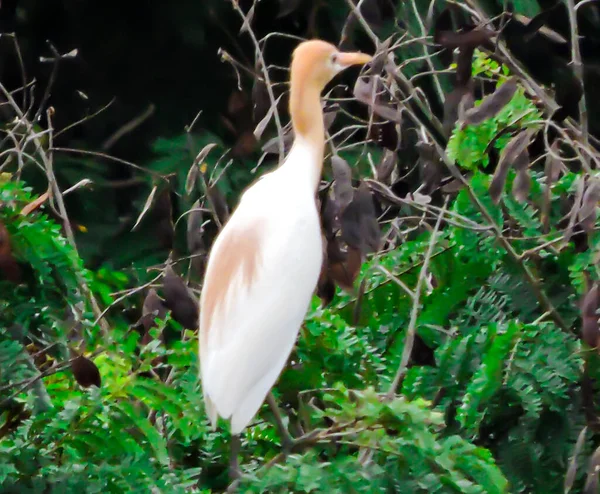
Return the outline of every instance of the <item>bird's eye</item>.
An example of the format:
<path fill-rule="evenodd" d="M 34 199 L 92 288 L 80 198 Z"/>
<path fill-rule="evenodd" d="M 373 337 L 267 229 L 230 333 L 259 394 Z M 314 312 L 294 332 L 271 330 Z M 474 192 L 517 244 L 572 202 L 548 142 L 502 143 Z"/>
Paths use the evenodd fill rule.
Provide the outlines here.
<path fill-rule="evenodd" d="M 336 64 L 338 60 L 338 57 L 336 53 L 335 53 L 331 55 L 331 62 L 332 64 Z"/>

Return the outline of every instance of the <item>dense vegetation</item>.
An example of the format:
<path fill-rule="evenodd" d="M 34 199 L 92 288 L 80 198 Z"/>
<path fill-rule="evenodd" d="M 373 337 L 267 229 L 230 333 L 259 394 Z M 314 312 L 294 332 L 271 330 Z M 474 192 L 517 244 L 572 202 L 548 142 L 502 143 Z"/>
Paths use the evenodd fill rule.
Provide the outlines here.
<path fill-rule="evenodd" d="M 286 67 L 297 36 L 324 38 L 376 54 L 364 72 L 348 71 L 326 90 L 327 157 L 320 201 L 328 260 L 296 347 L 273 393 L 298 444 L 286 453 L 267 405 L 242 437 L 240 492 L 381 492 L 548 493 L 597 491 L 600 456 L 598 318 L 600 273 L 598 221 L 600 138 L 597 58 L 600 51 L 600 8 L 596 2 L 516 2 L 504 9 L 493 2 L 364 1 L 359 12 L 350 0 L 328 2 L 193 2 L 120 5 L 62 2 L 3 2 L 0 77 L 2 132 L 0 144 L 0 492 L 222 492 L 228 488 L 229 434 L 224 426 L 212 432 L 205 413 L 198 376 L 197 309 L 206 253 L 243 187 L 276 164 L 291 141 L 286 104 Z"/>

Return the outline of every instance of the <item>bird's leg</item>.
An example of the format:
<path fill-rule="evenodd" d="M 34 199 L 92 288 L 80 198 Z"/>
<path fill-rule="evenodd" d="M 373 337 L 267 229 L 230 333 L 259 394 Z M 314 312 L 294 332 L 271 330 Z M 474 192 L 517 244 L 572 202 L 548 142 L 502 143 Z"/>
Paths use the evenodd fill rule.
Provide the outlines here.
<path fill-rule="evenodd" d="M 296 441 L 292 437 L 283 422 L 282 415 L 272 392 L 267 395 L 267 402 L 270 407 L 275 419 L 276 424 L 281 438 L 282 446 L 284 452 L 289 453 L 292 449 Z"/>
<path fill-rule="evenodd" d="M 240 479 L 242 475 L 239 464 L 238 457 L 241 447 L 241 440 L 239 435 L 231 435 L 230 452 L 230 457 L 229 470 L 230 480 L 234 482 Z"/>

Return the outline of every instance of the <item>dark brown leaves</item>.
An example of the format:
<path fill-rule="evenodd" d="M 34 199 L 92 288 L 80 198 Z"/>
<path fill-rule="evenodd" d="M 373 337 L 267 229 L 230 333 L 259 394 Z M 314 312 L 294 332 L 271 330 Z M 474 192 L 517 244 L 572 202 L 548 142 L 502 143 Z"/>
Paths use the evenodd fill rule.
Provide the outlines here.
<path fill-rule="evenodd" d="M 343 210 L 349 205 L 353 198 L 354 194 L 354 190 L 352 186 L 352 172 L 347 162 L 338 156 L 332 156 L 331 162 L 334 180 L 333 185 L 333 189 L 336 200 L 340 209 Z"/>
<path fill-rule="evenodd" d="M 96 365 L 89 359 L 83 356 L 79 356 L 71 361 L 71 369 L 76 380 L 79 385 L 85 388 L 87 388 L 93 385 L 99 388 L 101 385 L 101 378 L 100 373 Z"/>
<path fill-rule="evenodd" d="M 476 28 L 469 31 L 458 32 L 446 31 L 441 31 L 437 32 L 434 38 L 434 42 L 444 47 L 453 49 L 458 48 L 462 49 L 467 48 L 473 49 L 491 40 L 497 33 L 484 28 Z"/>
<path fill-rule="evenodd" d="M 565 477 L 564 490 L 565 494 L 568 494 L 573 486 L 576 478 L 577 470 L 577 458 L 581 452 L 582 449 L 585 442 L 585 437 L 587 430 L 587 426 L 581 430 L 579 435 L 572 454 L 570 463 Z"/>
<path fill-rule="evenodd" d="M 229 209 L 225 198 L 221 192 L 216 184 L 208 185 L 207 191 L 207 195 L 209 203 L 214 214 L 215 218 L 220 226 L 225 224 L 229 216 Z"/>
<path fill-rule="evenodd" d="M 600 334 L 600 329 L 598 323 L 598 319 L 599 317 L 597 313 L 599 304 L 599 299 L 598 284 L 594 283 L 584 297 L 581 304 L 582 328 L 582 338 L 587 344 L 593 348 L 598 346 Z"/>
<path fill-rule="evenodd" d="M 198 313 L 197 302 L 191 294 L 183 280 L 175 273 L 171 266 L 167 266 L 163 280 L 163 290 L 165 298 L 165 305 L 171 310 L 173 319 L 180 323 L 185 329 L 195 330 L 198 326 Z"/>
<path fill-rule="evenodd" d="M 517 175 L 513 184 L 513 194 L 518 201 L 525 200 L 529 191 L 530 181 L 528 172 L 529 158 L 527 148 L 536 130 L 531 128 L 520 132 L 514 137 L 508 143 L 502 152 L 489 189 L 490 195 L 496 204 L 499 202 L 505 184 L 508 171 L 512 165 L 516 169 Z"/>
<path fill-rule="evenodd" d="M 343 159 L 336 157 L 331 159 L 335 178 L 333 185 L 334 198 L 328 188 L 321 197 L 321 220 L 324 238 L 324 260 L 317 288 L 317 294 L 321 299 L 324 307 L 333 300 L 336 285 L 349 292 L 354 292 L 354 283 L 360 272 L 361 267 L 366 254 L 380 249 L 381 236 L 374 203 L 369 187 L 364 182 L 356 190 L 352 188 L 350 167 Z"/>
<path fill-rule="evenodd" d="M 514 162 L 514 167 L 516 171 L 516 175 L 513 183 L 512 192 L 514 197 L 517 201 L 522 203 L 527 199 L 531 186 L 531 179 L 528 170 L 530 163 L 530 156 L 526 147 L 518 156 Z"/>
<path fill-rule="evenodd" d="M 594 230 L 597 214 L 597 206 L 600 199 L 600 180 L 596 179 L 591 179 L 588 183 L 586 190 L 583 196 L 581 208 L 579 209 L 578 216 L 579 223 L 584 230 L 589 233 Z"/>
<path fill-rule="evenodd" d="M 430 193 L 434 191 L 440 186 L 443 175 L 443 166 L 438 152 L 434 144 L 424 142 L 420 142 L 416 145 L 419 155 L 419 159 L 418 163 L 419 167 L 421 180 L 425 187 L 425 193 Z"/>
<path fill-rule="evenodd" d="M 464 84 L 458 84 L 460 70 L 460 63 L 457 72 L 457 87 L 446 96 L 444 103 L 444 109 L 443 130 L 446 137 L 450 136 L 458 119 L 464 119 L 465 112 L 471 109 L 474 103 L 473 88 L 473 84 L 471 79 Z M 467 69 L 469 76 L 471 72 L 471 61 L 469 58 Z"/>
<path fill-rule="evenodd" d="M 209 153 L 216 145 L 216 143 L 209 143 L 200 150 L 191 166 L 186 179 L 186 183 L 185 188 L 188 195 L 191 193 L 195 185 L 200 172 L 201 167 Z"/>
<path fill-rule="evenodd" d="M 498 114 L 511 100 L 517 89 L 517 82 L 515 78 L 511 77 L 491 94 L 485 97 L 482 101 L 480 105 L 473 108 L 466 112 L 464 123 L 466 125 L 477 125 L 488 119 L 492 118 Z"/>
<path fill-rule="evenodd" d="M 187 244 L 189 253 L 192 254 L 204 250 L 203 233 L 203 216 L 199 201 L 196 201 L 193 205 L 190 212 L 189 212 L 187 224 Z"/>
<path fill-rule="evenodd" d="M 549 230 L 550 210 L 551 196 L 551 189 L 553 185 L 558 179 L 563 168 L 562 161 L 557 157 L 558 151 L 558 141 L 555 141 L 552 145 L 545 161 L 545 171 L 546 181 L 541 209 L 541 220 L 543 227 L 543 232 L 547 233 Z"/>
<path fill-rule="evenodd" d="M 343 212 L 341 218 L 342 239 L 350 246 L 360 251 L 364 254 L 378 251 L 380 246 L 380 230 L 371 193 L 367 184 L 363 182 L 356 192 L 353 200 Z"/>
<path fill-rule="evenodd" d="M 323 263 L 320 276 L 318 282 L 316 294 L 321 300 L 321 305 L 323 308 L 329 305 L 333 301 L 335 294 L 335 284 L 331 277 L 329 276 L 329 272 L 327 260 L 325 259 Z"/>
<path fill-rule="evenodd" d="M 585 485 L 583 490 L 583 494 L 597 494 L 599 485 L 600 459 L 600 447 L 598 447 L 590 459 L 588 469 L 588 474 Z"/>
<path fill-rule="evenodd" d="M 377 95 L 375 89 L 376 77 L 369 77 L 365 82 L 365 78 L 358 78 L 355 84 L 353 93 L 357 100 L 370 106 L 370 107 L 375 114 L 383 118 L 397 123 L 401 123 L 401 112 L 392 106 L 378 101 Z"/>
<path fill-rule="evenodd" d="M 376 176 L 377 180 L 383 183 L 389 184 L 391 176 L 393 172 L 397 165 L 398 161 L 397 152 L 386 149 L 383 156 L 382 160 L 378 165 L 376 169 Z"/>
<path fill-rule="evenodd" d="M 332 260 L 329 264 L 329 277 L 339 286 L 344 290 L 348 292 L 354 292 L 354 282 L 359 274 L 363 259 L 360 250 L 352 247 L 348 247 L 347 251 L 340 261 L 336 261 Z"/>
<path fill-rule="evenodd" d="M 155 289 L 150 289 L 148 292 L 143 304 L 142 312 L 143 316 L 150 316 L 145 330 L 148 330 L 155 325 L 154 320 L 158 318 L 159 319 L 164 320 L 168 310 L 163 300 L 158 295 Z"/>

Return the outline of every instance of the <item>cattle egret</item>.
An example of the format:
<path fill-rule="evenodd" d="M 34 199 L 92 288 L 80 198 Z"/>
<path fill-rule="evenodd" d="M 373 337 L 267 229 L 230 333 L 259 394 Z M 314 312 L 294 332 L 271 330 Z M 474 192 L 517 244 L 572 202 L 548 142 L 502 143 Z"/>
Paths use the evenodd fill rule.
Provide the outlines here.
<path fill-rule="evenodd" d="M 316 191 L 320 182 L 324 155 L 325 131 L 320 96 L 327 83 L 338 73 L 349 66 L 366 64 L 372 57 L 362 53 L 341 52 L 334 46 L 321 40 L 309 40 L 298 45 L 292 56 L 289 107 L 295 136 L 293 146 L 282 164 L 273 171 L 262 176 L 244 192 L 237 207 L 217 237 L 209 254 L 200 302 L 199 333 L 200 372 L 207 413 L 214 429 L 219 415 L 230 422 L 231 432 L 235 439 L 254 417 L 266 398 L 281 372 L 291 352 L 317 284 L 322 264 L 323 248 L 320 222 L 316 201 Z"/>

